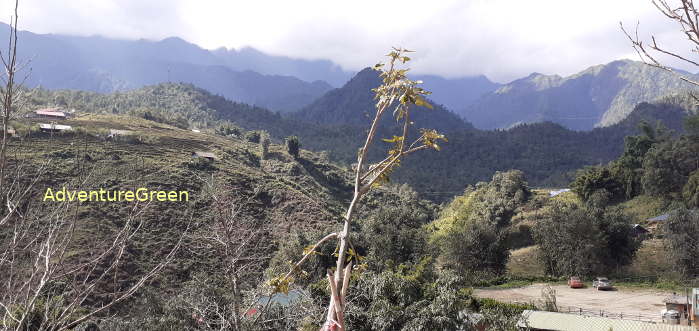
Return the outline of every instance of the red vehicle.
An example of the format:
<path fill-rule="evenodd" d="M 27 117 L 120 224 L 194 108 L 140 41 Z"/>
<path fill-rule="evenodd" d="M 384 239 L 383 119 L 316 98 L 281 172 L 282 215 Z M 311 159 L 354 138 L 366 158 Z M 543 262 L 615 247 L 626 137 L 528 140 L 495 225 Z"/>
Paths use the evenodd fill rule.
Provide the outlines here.
<path fill-rule="evenodd" d="M 581 281 L 579 277 L 572 276 L 568 281 L 568 286 L 572 288 L 582 288 L 584 287 L 584 283 Z"/>

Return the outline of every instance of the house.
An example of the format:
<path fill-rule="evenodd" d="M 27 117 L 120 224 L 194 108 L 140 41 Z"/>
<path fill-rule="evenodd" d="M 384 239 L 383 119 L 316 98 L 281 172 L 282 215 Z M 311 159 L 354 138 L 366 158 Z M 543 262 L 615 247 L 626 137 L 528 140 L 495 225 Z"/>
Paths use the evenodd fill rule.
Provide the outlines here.
<path fill-rule="evenodd" d="M 667 221 L 669 219 L 670 213 L 666 213 L 649 219 L 648 218 L 647 222 L 652 223 L 658 223 Z"/>
<path fill-rule="evenodd" d="M 211 161 L 214 161 L 216 158 L 215 154 L 211 152 L 195 151 L 196 152 L 192 152 L 192 158 L 202 158 L 207 159 Z"/>
<path fill-rule="evenodd" d="M 697 330 L 689 326 L 674 325 L 630 320 L 608 318 L 604 317 L 580 315 L 575 314 L 539 311 L 525 310 L 517 325 L 521 329 L 525 330 L 544 331 L 607 331 L 611 330 L 618 331 L 695 331 Z"/>
<path fill-rule="evenodd" d="M 67 119 L 67 114 L 64 112 L 60 111 L 60 108 L 43 108 L 45 109 L 40 109 L 35 111 L 35 116 L 38 117 L 46 118 L 59 119 Z"/>
<path fill-rule="evenodd" d="M 692 310 L 692 301 L 688 293 L 687 295 L 678 295 L 674 293 L 663 300 L 667 311 L 672 310 L 676 311 L 680 313 L 680 318 L 684 320 L 693 315 Z"/>
<path fill-rule="evenodd" d="M 43 124 L 39 124 L 39 127 L 42 132 L 60 132 L 71 131 L 72 127 L 68 125 L 49 124 L 45 124 L 41 123 Z"/>
<path fill-rule="evenodd" d="M 549 197 L 554 197 L 560 194 L 571 191 L 572 190 L 565 188 L 567 189 L 554 190 L 549 192 Z"/>
<path fill-rule="evenodd" d="M 12 127 L 8 127 L 6 132 L 8 137 L 17 137 L 17 136 L 16 129 L 15 131 Z M 1 133 L 2 129 L 0 126 L 0 131 Z"/>
<path fill-rule="evenodd" d="M 632 233 L 631 231 L 632 236 L 636 237 L 640 237 L 642 238 L 646 237 L 650 233 L 646 228 L 639 224 L 633 224 L 632 227 Z"/>
<path fill-rule="evenodd" d="M 113 139 L 118 137 L 119 136 L 124 136 L 131 135 L 133 132 L 129 130 L 122 130 L 110 129 L 110 133 L 108 134 L 107 138 L 111 138 Z"/>

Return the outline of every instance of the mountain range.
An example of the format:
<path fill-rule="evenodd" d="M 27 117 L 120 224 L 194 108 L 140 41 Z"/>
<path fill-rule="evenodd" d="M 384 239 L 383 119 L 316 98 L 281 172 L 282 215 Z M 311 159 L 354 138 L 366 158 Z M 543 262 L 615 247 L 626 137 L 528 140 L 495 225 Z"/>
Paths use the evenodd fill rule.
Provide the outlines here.
<path fill-rule="evenodd" d="M 283 112 L 299 109 L 332 88 L 327 82 L 319 80 L 308 82 L 295 77 L 281 74 L 263 74 L 250 70 L 237 70 L 227 65 L 235 62 L 234 53 L 228 52 L 224 55 L 206 50 L 178 38 L 169 38 L 159 41 L 139 40 L 135 41 L 110 39 L 101 37 L 81 37 L 33 33 L 25 31 L 19 31 L 18 58 L 31 60 L 26 67 L 31 69 L 24 84 L 30 86 L 39 86 L 50 89 L 74 89 L 107 93 L 127 90 L 169 81 L 192 83 L 233 100 L 244 102 Z M 261 63 L 270 62 L 296 64 L 302 65 L 309 62 L 260 54 L 257 61 Z M 3 23 L 0 27 L 0 42 L 6 45 L 9 27 Z M 247 63 L 256 62 L 249 55 L 245 55 Z"/>
<path fill-rule="evenodd" d="M 241 102 L 284 113 L 292 113 L 290 117 L 306 121 L 335 125 L 364 123 L 361 116 L 373 109 L 373 101 L 352 97 L 361 93 L 358 86 L 375 86 L 377 81 L 367 84 L 357 82 L 371 78 L 362 71 L 356 75 L 327 60 L 305 60 L 266 54 L 252 48 L 207 50 L 175 36 L 158 41 L 140 40 L 119 40 L 96 36 L 86 37 L 36 33 L 20 31 L 20 58 L 31 59 L 26 84 L 51 89 L 73 89 L 106 93 L 129 90 L 165 82 L 179 82 L 190 83 L 233 101 Z M 639 102 L 649 102 L 667 95 L 682 92 L 691 87 L 670 73 L 638 62 L 624 60 L 594 66 L 567 77 L 534 73 L 506 84 L 494 83 L 483 75 L 449 79 L 433 75 L 411 75 L 411 79 L 422 80 L 424 88 L 434 93 L 429 97 L 439 110 L 431 114 L 439 114 L 432 123 L 454 127 L 475 127 L 481 129 L 506 129 L 521 123 L 552 122 L 574 130 L 585 130 L 612 125 L 624 119 Z M 0 43 L 6 42 L 8 26 L 0 23 Z M 349 81 L 349 85 L 341 91 L 334 89 Z M 459 116 L 471 124 L 463 124 L 454 116 Z M 361 107 L 362 113 L 358 115 L 350 111 Z"/>
<path fill-rule="evenodd" d="M 471 105 L 460 110 L 461 115 L 479 128 L 486 129 L 507 128 L 517 124 L 549 121 L 557 123 L 574 130 L 589 130 L 595 127 L 609 126 L 619 122 L 628 116 L 639 102 L 649 102 L 665 96 L 689 90 L 692 86 L 679 79 L 675 74 L 634 61 L 620 60 L 604 65 L 597 65 L 567 77 L 535 73 L 502 86 L 495 90 L 484 95 Z M 691 78 L 692 74 L 680 71 Z"/>

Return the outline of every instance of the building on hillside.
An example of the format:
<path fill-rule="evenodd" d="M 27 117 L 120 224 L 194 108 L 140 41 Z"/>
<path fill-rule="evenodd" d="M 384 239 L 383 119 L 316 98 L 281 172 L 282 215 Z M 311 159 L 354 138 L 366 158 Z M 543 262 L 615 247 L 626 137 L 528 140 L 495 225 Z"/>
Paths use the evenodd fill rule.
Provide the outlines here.
<path fill-rule="evenodd" d="M 670 213 L 664 213 L 666 214 L 659 215 L 655 217 L 651 218 L 648 219 L 647 222 L 652 223 L 659 223 L 667 221 L 669 219 Z"/>
<path fill-rule="evenodd" d="M 192 158 L 201 158 L 206 159 L 212 161 L 216 160 L 216 158 L 215 154 L 211 152 L 195 151 L 193 152 L 192 153 Z"/>
<path fill-rule="evenodd" d="M 120 136 L 127 136 L 133 134 L 133 131 L 128 130 L 124 130 L 110 129 L 110 133 L 108 134 L 107 138 L 114 139 Z"/>
<path fill-rule="evenodd" d="M 42 132 L 62 132 L 71 131 L 72 127 L 68 125 L 50 124 L 45 124 L 41 123 L 43 124 L 39 124 L 39 127 Z"/>
<path fill-rule="evenodd" d="M 611 330 L 618 331 L 695 331 L 697 330 L 689 326 L 674 325 L 621 319 L 615 319 L 603 317 L 580 315 L 565 313 L 525 310 L 517 324 L 519 328 L 523 330 L 542 331 L 607 331 Z"/>
<path fill-rule="evenodd" d="M 675 293 L 662 300 L 665 305 L 665 310 L 667 311 L 672 310 L 676 311 L 680 314 L 680 318 L 684 321 L 690 320 L 696 322 L 697 318 L 697 300 L 699 300 L 699 289 L 694 288 L 691 293 L 689 291 L 684 295 L 679 295 Z"/>
<path fill-rule="evenodd" d="M 12 127 L 8 127 L 7 130 L 7 136 L 13 138 L 18 136 L 16 130 L 15 131 Z M 0 132 L 2 132 L 2 127 L 0 127 Z"/>
<path fill-rule="evenodd" d="M 646 228 L 639 224 L 633 224 L 632 227 L 632 232 L 631 232 L 634 237 L 642 238 L 642 239 L 647 237 L 649 235 L 649 231 Z"/>
<path fill-rule="evenodd" d="M 67 119 L 68 115 L 59 108 L 43 108 L 45 109 L 40 109 L 35 111 L 34 113 L 35 117 L 45 118 L 60 119 Z"/>
<path fill-rule="evenodd" d="M 570 189 L 566 188 L 567 189 L 553 190 L 549 192 L 549 197 L 554 197 L 560 194 L 571 191 Z"/>

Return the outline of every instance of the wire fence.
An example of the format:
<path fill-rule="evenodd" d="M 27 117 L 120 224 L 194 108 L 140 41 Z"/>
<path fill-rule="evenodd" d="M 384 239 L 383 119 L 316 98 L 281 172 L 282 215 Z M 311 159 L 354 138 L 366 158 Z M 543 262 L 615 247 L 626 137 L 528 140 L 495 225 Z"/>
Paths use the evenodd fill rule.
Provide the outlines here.
<path fill-rule="evenodd" d="M 649 322 L 657 322 L 662 320 L 661 315 L 634 313 L 612 312 L 604 310 L 596 310 L 590 309 L 574 306 L 557 306 L 560 313 L 566 313 L 580 315 L 584 316 L 599 317 L 618 319 L 631 320 Z"/>

